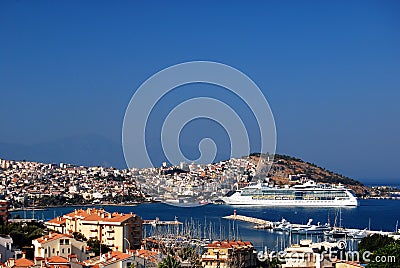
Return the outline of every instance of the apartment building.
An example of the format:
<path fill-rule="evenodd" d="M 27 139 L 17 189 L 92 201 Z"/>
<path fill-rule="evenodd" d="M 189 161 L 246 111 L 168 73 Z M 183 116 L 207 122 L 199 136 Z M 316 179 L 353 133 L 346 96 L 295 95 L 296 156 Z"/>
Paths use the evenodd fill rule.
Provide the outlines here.
<path fill-rule="evenodd" d="M 217 241 L 207 245 L 205 248 L 207 250 L 202 256 L 201 261 L 203 268 L 212 268 L 217 267 L 221 268 L 238 267 L 248 268 L 256 266 L 256 254 L 253 246 L 251 242 L 237 241 Z"/>
<path fill-rule="evenodd" d="M 103 209 L 89 208 L 85 210 L 79 209 L 65 215 L 61 218 L 57 218 L 45 223 L 49 229 L 71 235 L 76 232 L 80 233 L 88 239 L 92 238 L 97 239 L 103 244 L 108 246 L 114 251 L 126 252 L 127 249 L 140 248 L 142 237 L 142 219 L 134 213 L 126 214 L 116 212 L 112 213 L 107 212 Z"/>
<path fill-rule="evenodd" d="M 50 220 L 46 222 L 46 227 L 56 232 L 61 233 L 65 233 L 66 219 L 63 217 L 57 217 L 55 218 Z"/>

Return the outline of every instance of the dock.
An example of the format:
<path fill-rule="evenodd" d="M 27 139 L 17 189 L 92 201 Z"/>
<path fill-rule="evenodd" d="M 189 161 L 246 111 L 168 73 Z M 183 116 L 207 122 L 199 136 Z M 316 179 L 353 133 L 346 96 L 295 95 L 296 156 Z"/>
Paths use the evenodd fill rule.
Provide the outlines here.
<path fill-rule="evenodd" d="M 248 216 L 238 215 L 235 209 L 234 214 L 222 217 L 224 219 L 235 220 L 247 222 L 251 223 L 256 224 L 256 227 L 254 228 L 263 229 L 268 229 L 273 228 L 274 224 L 272 221 L 265 220 Z"/>
<path fill-rule="evenodd" d="M 325 225 L 311 225 L 312 219 L 308 220 L 307 224 L 301 224 L 291 223 L 283 219 L 281 222 L 275 222 L 253 217 L 246 216 L 237 214 L 236 209 L 232 215 L 224 216 L 221 218 L 231 220 L 236 220 L 250 223 L 254 224 L 253 228 L 258 229 L 273 229 L 274 231 L 287 232 L 291 232 L 295 229 L 301 229 L 305 231 L 298 234 L 319 234 L 329 236 L 331 232 L 333 235 L 338 234 L 342 234 L 346 237 L 355 237 L 357 240 L 369 235 L 376 234 L 385 235 L 395 237 L 396 239 L 400 239 L 400 229 L 395 232 L 368 230 L 366 229 L 348 228 Z M 327 235 L 327 230 L 329 232 Z"/>

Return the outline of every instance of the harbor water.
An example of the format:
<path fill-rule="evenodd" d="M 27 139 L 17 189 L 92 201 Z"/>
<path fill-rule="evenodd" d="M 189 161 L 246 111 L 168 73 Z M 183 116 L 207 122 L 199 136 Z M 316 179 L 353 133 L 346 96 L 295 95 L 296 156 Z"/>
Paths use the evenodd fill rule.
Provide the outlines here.
<path fill-rule="evenodd" d="M 197 207 L 180 207 L 159 203 L 147 203 L 134 206 L 99 206 L 110 212 L 135 213 L 146 220 L 153 220 L 157 218 L 161 220 L 174 221 L 175 217 L 185 226 L 189 226 L 198 232 L 201 236 L 212 240 L 223 239 L 238 239 L 251 241 L 256 248 L 261 250 L 267 247 L 273 250 L 280 250 L 288 246 L 289 242 L 297 243 L 299 239 L 311 239 L 315 241 L 322 241 L 324 236 L 310 235 L 306 237 L 297 235 L 290 236 L 286 233 L 274 232 L 270 230 L 259 230 L 253 228 L 254 224 L 244 222 L 222 219 L 222 217 L 233 214 L 234 209 L 238 214 L 273 221 L 279 221 L 283 218 L 292 223 L 306 224 L 309 219 L 313 219 L 313 224 L 324 224 L 329 221 L 332 227 L 335 223 L 336 218 L 336 226 L 340 225 L 346 228 L 370 229 L 372 230 L 393 232 L 400 217 L 400 200 L 377 200 L 360 200 L 360 207 L 342 208 L 339 215 L 337 208 L 315 208 L 293 207 L 246 207 L 211 204 Z M 61 216 L 81 207 L 72 206 L 68 207 L 49 208 L 42 210 L 12 211 L 12 217 L 18 215 L 22 218 L 33 218 L 46 221 L 56 216 Z M 151 226 L 147 226 L 145 230 L 148 236 L 151 231 Z"/>

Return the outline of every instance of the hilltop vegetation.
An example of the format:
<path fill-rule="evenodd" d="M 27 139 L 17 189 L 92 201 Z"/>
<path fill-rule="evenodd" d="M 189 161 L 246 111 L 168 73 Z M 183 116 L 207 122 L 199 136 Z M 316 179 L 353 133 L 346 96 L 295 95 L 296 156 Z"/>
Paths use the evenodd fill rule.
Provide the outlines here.
<path fill-rule="evenodd" d="M 313 163 L 306 162 L 298 158 L 290 156 L 276 154 L 274 158 L 274 162 L 268 173 L 262 175 L 270 177 L 276 184 L 294 184 L 289 179 L 289 175 L 303 174 L 310 179 L 322 183 L 338 184 L 340 183 L 352 189 L 358 196 L 365 196 L 371 194 L 371 188 L 365 186 L 360 182 L 343 175 L 328 170 Z M 261 154 L 252 154 L 248 157 L 254 161 L 258 161 Z"/>

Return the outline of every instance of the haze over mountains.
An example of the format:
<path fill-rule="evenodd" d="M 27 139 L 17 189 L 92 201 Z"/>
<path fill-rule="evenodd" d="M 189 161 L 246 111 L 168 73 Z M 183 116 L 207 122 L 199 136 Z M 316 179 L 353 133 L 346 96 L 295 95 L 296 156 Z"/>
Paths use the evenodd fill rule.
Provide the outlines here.
<path fill-rule="evenodd" d="M 74 137 L 28 145 L 5 143 L 0 143 L 0 147 L 1 157 L 6 159 L 35 161 L 47 163 L 57 163 L 61 162 L 87 166 L 112 166 L 118 168 L 123 168 L 126 166 L 121 145 L 101 136 L 90 136 Z"/>

